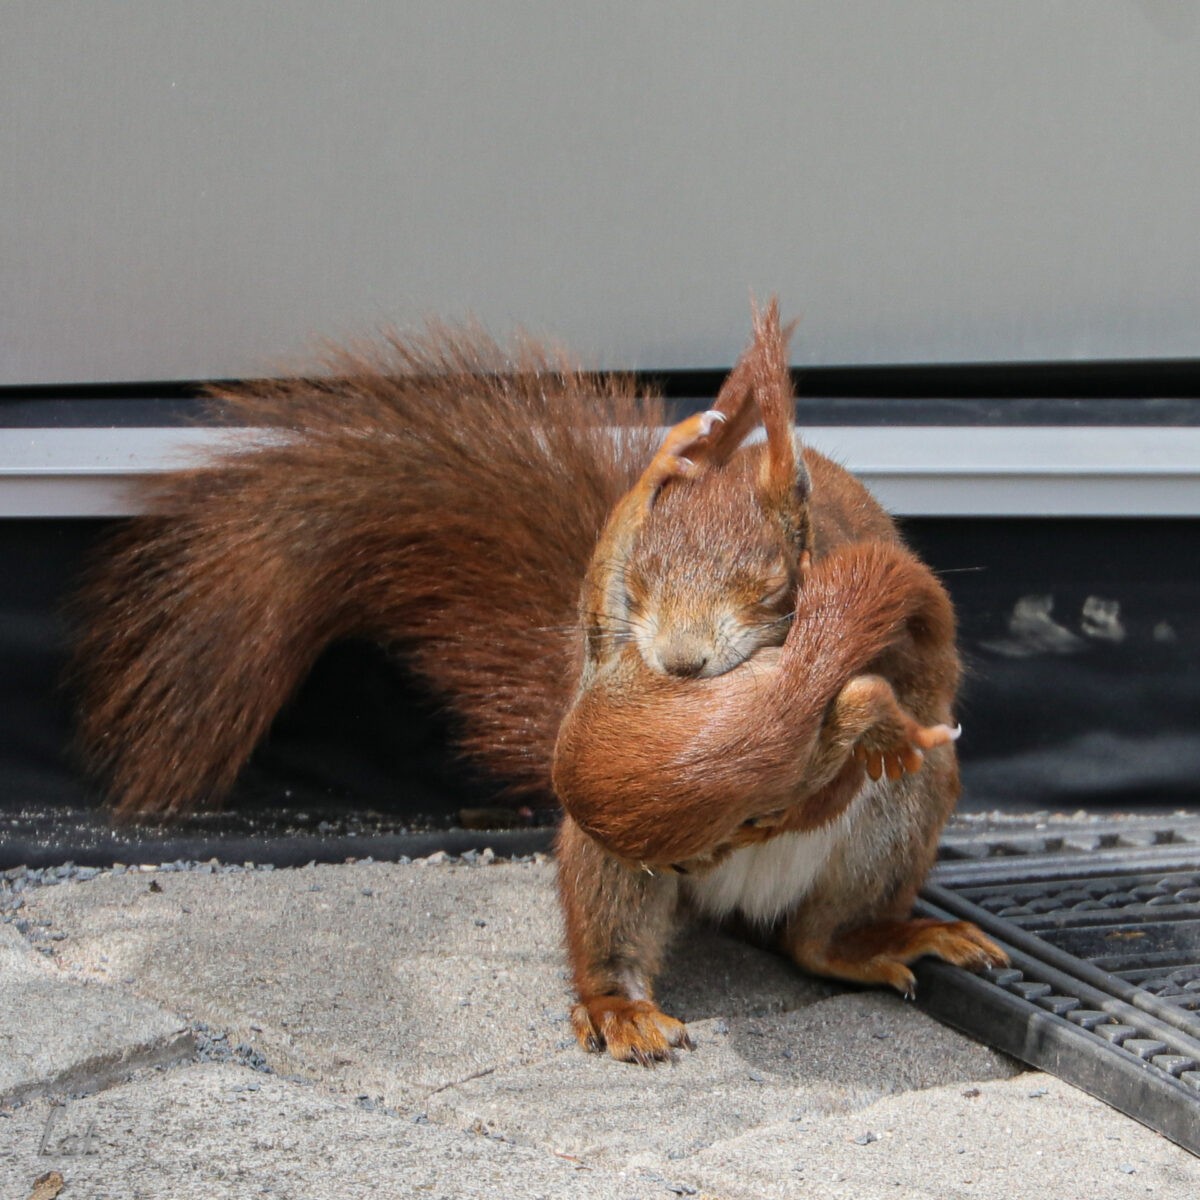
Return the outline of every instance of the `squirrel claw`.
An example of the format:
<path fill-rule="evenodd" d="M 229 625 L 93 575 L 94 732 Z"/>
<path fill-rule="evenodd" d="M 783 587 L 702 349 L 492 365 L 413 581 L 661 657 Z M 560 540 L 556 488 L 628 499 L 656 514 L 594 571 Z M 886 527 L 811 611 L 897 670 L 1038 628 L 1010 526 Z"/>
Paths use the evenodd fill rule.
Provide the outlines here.
<path fill-rule="evenodd" d="M 939 724 L 928 727 L 916 727 L 913 736 L 913 744 L 922 749 L 930 749 L 940 745 L 956 742 L 961 737 L 962 731 L 961 723 L 954 726 L 946 724 Z"/>
<path fill-rule="evenodd" d="M 577 1039 L 585 1051 L 597 1053 L 605 1049 L 616 1059 L 648 1067 L 673 1058 L 675 1049 L 694 1049 L 695 1045 L 683 1023 L 665 1014 L 649 1000 L 630 1000 L 622 996 L 604 995 L 581 1001 L 572 1010 L 571 1019 Z"/>
<path fill-rule="evenodd" d="M 848 981 L 889 985 L 907 999 L 915 998 L 916 980 L 909 966 L 920 958 L 931 957 L 974 971 L 1008 964 L 1008 954 L 971 922 L 917 918 L 906 920 L 885 920 L 837 934 L 827 941 L 801 936 L 789 938 L 785 934 L 785 947 L 799 966 L 814 973 Z"/>
<path fill-rule="evenodd" d="M 923 767 L 925 752 L 939 746 L 953 743 L 961 735 L 961 725 L 953 727 L 943 724 L 925 727 L 907 719 L 903 730 L 887 729 L 881 726 L 871 730 L 853 747 L 853 757 L 865 767 L 868 777 L 875 782 L 885 777 L 890 781 L 900 780 L 905 774 L 915 774 Z"/>
<path fill-rule="evenodd" d="M 701 468 L 700 458 L 710 449 L 709 443 L 714 433 L 727 423 L 728 417 L 720 411 L 713 409 L 692 415 L 669 429 L 660 448 L 642 478 L 641 486 L 651 504 L 658 492 L 671 478 L 693 478 Z"/>

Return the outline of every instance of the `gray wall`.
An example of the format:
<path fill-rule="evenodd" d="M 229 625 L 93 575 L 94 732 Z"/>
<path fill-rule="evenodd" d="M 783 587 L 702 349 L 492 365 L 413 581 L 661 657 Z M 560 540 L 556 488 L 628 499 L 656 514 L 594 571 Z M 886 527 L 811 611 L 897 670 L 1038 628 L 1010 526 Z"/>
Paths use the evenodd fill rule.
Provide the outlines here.
<path fill-rule="evenodd" d="M 597 363 L 631 367 L 727 365 L 746 336 L 748 294 L 780 293 L 786 311 L 804 316 L 795 361 L 830 363 L 1200 355 L 1200 14 L 1191 0 L 955 0 L 685 3 L 329 2 L 0 0 L 0 383 L 244 375 L 286 363 L 321 334 L 342 335 L 430 313 L 475 313 L 499 331 L 519 322 L 560 336 Z"/>

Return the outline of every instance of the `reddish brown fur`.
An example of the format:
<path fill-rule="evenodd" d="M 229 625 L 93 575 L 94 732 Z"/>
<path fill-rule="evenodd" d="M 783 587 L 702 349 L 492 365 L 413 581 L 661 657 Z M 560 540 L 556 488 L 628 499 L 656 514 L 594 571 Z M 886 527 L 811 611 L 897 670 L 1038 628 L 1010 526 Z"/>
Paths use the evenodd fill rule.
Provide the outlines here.
<path fill-rule="evenodd" d="M 560 730 L 554 769 L 556 790 L 569 815 L 612 853 L 632 861 L 659 865 L 702 857 L 725 845 L 746 821 L 791 807 L 787 829 L 813 828 L 798 806 L 837 778 L 850 749 L 882 714 L 877 702 L 855 722 L 854 705 L 834 703 L 853 675 L 878 668 L 897 685 L 905 706 L 918 723 L 946 722 L 958 679 L 953 613 L 946 593 L 923 565 L 899 545 L 893 525 L 856 480 L 813 451 L 797 462 L 785 333 L 775 303 L 755 316 L 755 337 L 717 401 L 726 421 L 706 433 L 692 420 L 674 428 L 643 478 L 617 506 L 601 537 L 584 589 L 583 621 L 593 635 L 582 687 Z M 743 669 L 687 682 L 651 669 L 623 632 L 645 579 L 667 581 L 653 616 L 677 628 L 704 625 L 707 614 L 731 593 L 743 593 L 738 611 L 750 611 L 775 561 L 793 575 L 793 622 L 778 654 L 755 653 Z M 747 428 L 746 411 L 756 409 L 764 420 L 766 444 L 736 449 Z M 814 808 L 826 821 L 834 807 L 828 794 Z"/>
<path fill-rule="evenodd" d="M 865 542 L 838 548 L 817 561 L 807 579 L 788 638 L 774 662 L 749 665 L 711 680 L 679 680 L 649 671 L 636 654 L 626 653 L 581 694 L 563 722 L 556 753 L 555 784 L 559 798 L 575 821 L 613 853 L 632 861 L 661 865 L 698 857 L 727 841 L 744 821 L 791 805 L 830 781 L 809 779 L 810 763 L 826 709 L 852 676 L 873 669 L 888 653 L 890 675 L 906 676 L 953 637 L 953 614 L 942 587 L 914 557 L 894 544 Z M 946 721 L 956 679 L 951 658 L 941 679 L 923 678 L 923 689 L 906 688 L 909 710 L 924 725 Z"/>
<path fill-rule="evenodd" d="M 83 618 L 74 662 L 82 693 L 80 736 L 87 759 L 123 814 L 173 813 L 220 803 L 259 738 L 327 643 L 360 634 L 400 650 L 463 718 L 465 749 L 521 791 L 550 797 L 549 764 L 557 727 L 574 685 L 578 588 L 605 516 L 654 453 L 663 421 L 660 402 L 636 395 L 629 384 L 582 374 L 562 356 L 522 341 L 506 351 L 476 331 L 434 327 L 424 338 L 332 353 L 327 378 L 272 381 L 217 393 L 216 410 L 228 424 L 267 428 L 280 440 L 169 476 L 148 488 L 152 516 L 136 519 L 104 550 L 77 607 Z"/>

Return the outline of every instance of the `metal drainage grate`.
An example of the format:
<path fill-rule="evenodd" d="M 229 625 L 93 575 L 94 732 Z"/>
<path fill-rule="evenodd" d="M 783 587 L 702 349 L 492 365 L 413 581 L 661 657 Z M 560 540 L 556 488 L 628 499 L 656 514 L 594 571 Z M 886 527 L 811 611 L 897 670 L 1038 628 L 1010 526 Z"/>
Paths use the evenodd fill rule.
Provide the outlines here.
<path fill-rule="evenodd" d="M 1085 1090 L 1200 1155 L 1200 818 L 1053 824 L 945 840 L 941 861 L 922 894 L 921 914 L 972 920 L 1009 951 L 1011 967 L 975 975 L 930 961 L 918 965 L 918 1002 L 930 1015 Z"/>

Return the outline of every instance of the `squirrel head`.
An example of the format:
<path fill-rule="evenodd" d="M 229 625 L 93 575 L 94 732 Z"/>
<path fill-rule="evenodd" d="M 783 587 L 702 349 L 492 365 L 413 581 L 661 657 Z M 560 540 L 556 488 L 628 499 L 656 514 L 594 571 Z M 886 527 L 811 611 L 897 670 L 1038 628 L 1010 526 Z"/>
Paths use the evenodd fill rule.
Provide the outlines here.
<path fill-rule="evenodd" d="M 700 679 L 724 674 L 766 647 L 783 644 L 810 549 L 809 476 L 796 447 L 793 394 L 787 360 L 788 329 L 781 329 L 776 301 L 763 312 L 755 311 L 755 337 L 724 385 L 713 410 L 721 419 L 705 423 L 703 435 L 687 449 L 686 470 L 670 474 L 651 492 L 622 566 L 619 616 L 647 666 L 658 673 Z M 766 437 L 747 445 L 746 438 L 760 422 Z"/>
<path fill-rule="evenodd" d="M 703 678 L 720 675 L 742 663 L 763 647 L 783 644 L 795 605 L 799 558 L 789 533 L 793 523 L 768 504 L 755 485 L 764 457 L 761 445 L 740 452 L 725 465 L 665 489 L 632 548 L 625 570 L 625 592 L 632 638 L 648 668 L 668 675 Z"/>

